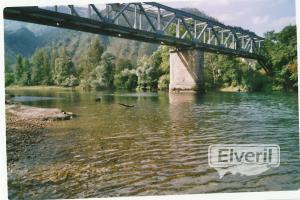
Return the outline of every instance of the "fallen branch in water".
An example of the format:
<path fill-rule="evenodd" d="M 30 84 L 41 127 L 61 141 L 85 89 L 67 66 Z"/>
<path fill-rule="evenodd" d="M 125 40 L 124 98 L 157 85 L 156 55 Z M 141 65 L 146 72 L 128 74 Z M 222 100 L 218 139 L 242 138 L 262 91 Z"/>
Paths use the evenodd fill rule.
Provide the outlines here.
<path fill-rule="evenodd" d="M 118 103 L 119 105 L 127 107 L 134 107 L 134 105 L 129 105 L 121 103 Z"/>

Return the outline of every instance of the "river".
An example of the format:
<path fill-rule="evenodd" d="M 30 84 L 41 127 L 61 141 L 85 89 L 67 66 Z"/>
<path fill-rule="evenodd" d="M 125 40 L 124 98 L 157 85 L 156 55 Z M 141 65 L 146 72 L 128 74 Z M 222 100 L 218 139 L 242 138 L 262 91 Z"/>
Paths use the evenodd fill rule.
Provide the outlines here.
<path fill-rule="evenodd" d="M 38 199 L 45 198 L 73 198 L 140 195 L 192 194 L 222 192 L 237 192 L 295 190 L 300 188 L 299 134 L 298 133 L 298 100 L 297 94 L 289 93 L 240 93 L 210 92 L 204 95 L 156 93 L 104 92 L 84 92 L 60 89 L 25 89 L 15 89 L 8 92 L 17 96 L 13 99 L 23 104 L 42 107 L 55 107 L 78 114 L 78 117 L 68 121 L 55 121 L 43 140 L 34 149 L 35 158 L 22 159 L 17 164 L 22 176 L 17 185 L 8 184 L 10 197 L 14 198 L 21 194 L 25 197 Z M 281 149 L 281 162 L 279 168 L 272 168 L 262 174 L 251 176 L 246 176 L 227 174 L 221 179 L 215 169 L 209 167 L 207 155 L 209 144 L 240 144 L 260 143 L 265 144 L 279 144 Z M 118 102 L 135 106 L 130 108 L 119 105 Z M 101 102 L 95 102 L 95 97 L 101 97 Z"/>

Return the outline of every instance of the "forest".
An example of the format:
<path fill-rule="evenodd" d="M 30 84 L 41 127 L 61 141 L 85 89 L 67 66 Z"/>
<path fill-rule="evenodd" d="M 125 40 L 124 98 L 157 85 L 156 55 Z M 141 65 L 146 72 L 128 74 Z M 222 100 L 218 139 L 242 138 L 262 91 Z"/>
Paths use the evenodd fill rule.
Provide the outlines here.
<path fill-rule="evenodd" d="M 16 54 L 15 63 L 11 69 L 6 67 L 5 76 L 5 85 L 32 86 L 40 85 L 70 87 L 80 88 L 86 90 L 98 90 L 117 89 L 145 91 L 168 90 L 169 82 L 169 51 L 172 47 L 160 45 L 152 54 L 139 56 L 136 61 L 116 55 L 112 52 L 107 51 L 99 38 L 95 36 L 91 40 L 84 52 L 74 62 L 73 56 L 64 46 L 47 48 L 38 47 L 30 57 Z M 262 50 L 261 50 L 272 70 L 272 74 L 267 74 L 258 63 L 252 60 L 217 54 L 205 53 L 205 66 L 204 70 L 205 84 L 205 91 L 216 90 L 227 87 L 238 87 L 245 91 L 270 91 L 274 90 L 297 91 L 298 84 L 297 75 L 297 47 L 296 26 L 286 26 L 282 31 L 278 32 L 271 31 L 264 34 L 265 40 Z"/>

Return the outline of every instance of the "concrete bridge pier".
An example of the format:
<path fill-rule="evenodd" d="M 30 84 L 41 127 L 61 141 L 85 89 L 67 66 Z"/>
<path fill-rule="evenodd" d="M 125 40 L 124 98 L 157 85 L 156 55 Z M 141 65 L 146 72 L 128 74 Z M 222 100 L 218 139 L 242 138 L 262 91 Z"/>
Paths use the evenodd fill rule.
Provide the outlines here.
<path fill-rule="evenodd" d="M 204 52 L 200 50 L 194 49 L 189 49 L 185 50 L 170 50 L 170 77 L 169 92 L 191 92 L 204 91 Z"/>

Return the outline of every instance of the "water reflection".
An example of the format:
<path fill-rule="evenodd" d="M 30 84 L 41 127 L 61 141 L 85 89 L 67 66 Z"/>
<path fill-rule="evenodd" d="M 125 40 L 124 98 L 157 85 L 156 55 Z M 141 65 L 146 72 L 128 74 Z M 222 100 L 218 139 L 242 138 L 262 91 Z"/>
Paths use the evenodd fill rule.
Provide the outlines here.
<path fill-rule="evenodd" d="M 80 117 L 70 121 L 56 122 L 46 137 L 31 153 L 37 156 L 33 159 L 24 159 L 18 163 L 19 171 L 10 176 L 9 191 L 11 198 L 21 197 L 26 198 L 71 198 L 137 195 L 182 194 L 216 192 L 269 191 L 274 190 L 291 190 L 300 188 L 300 168 L 298 148 L 298 114 L 297 95 L 291 94 L 284 94 L 210 93 L 199 96 L 192 94 L 143 93 L 145 94 L 129 93 L 63 91 L 59 90 L 43 91 L 14 90 L 10 92 L 16 95 L 25 96 L 55 97 L 53 99 L 30 101 L 24 101 L 23 104 L 47 107 L 57 107 L 78 114 Z M 207 149 L 209 145 L 218 143 L 274 143 L 279 144 L 281 148 L 282 162 L 280 168 L 273 168 L 261 175 L 246 177 L 226 175 L 223 179 L 219 179 L 217 172 L 207 165 Z M 118 103 L 134 105 L 133 109 L 118 105 Z M 101 97 L 101 102 L 95 102 L 95 97 Z"/>
<path fill-rule="evenodd" d="M 63 99 L 59 97 L 49 97 L 33 96 L 16 96 L 12 98 L 13 101 L 18 102 L 26 102 L 39 101 L 52 100 L 59 99 Z"/>

